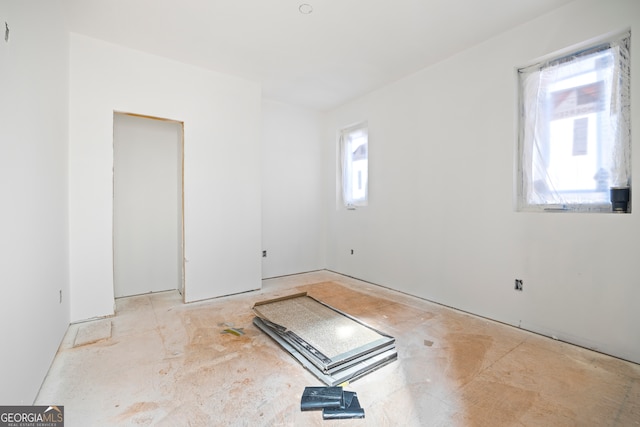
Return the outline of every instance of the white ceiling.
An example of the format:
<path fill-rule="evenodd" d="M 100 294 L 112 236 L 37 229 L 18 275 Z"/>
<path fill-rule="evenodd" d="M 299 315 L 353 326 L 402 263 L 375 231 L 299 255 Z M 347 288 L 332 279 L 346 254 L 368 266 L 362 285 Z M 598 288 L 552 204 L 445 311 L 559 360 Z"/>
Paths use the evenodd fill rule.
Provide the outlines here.
<path fill-rule="evenodd" d="M 326 110 L 419 70 L 444 58 L 567 3 L 571 0 L 133 0 L 64 0 L 67 7 L 70 31 L 217 71 L 259 81 L 262 85 L 263 97 L 313 109 Z M 298 10 L 302 3 L 311 4 L 314 12 L 304 15 Z"/>

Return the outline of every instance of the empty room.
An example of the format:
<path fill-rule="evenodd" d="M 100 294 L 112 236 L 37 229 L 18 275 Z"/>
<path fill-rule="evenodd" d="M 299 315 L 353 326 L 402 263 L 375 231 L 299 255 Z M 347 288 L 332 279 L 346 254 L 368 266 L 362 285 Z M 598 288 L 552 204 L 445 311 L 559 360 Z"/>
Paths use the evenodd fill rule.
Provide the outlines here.
<path fill-rule="evenodd" d="M 640 128 L 640 0 L 400 0 L 393 2 L 306 0 L 135 0 L 0 0 L 0 183 L 3 197 L 0 264 L 4 294 L 0 312 L 0 426 L 40 419 L 57 426 L 298 426 L 302 425 L 443 426 L 640 426 L 640 222 L 631 194 L 640 154 L 634 131 Z"/>

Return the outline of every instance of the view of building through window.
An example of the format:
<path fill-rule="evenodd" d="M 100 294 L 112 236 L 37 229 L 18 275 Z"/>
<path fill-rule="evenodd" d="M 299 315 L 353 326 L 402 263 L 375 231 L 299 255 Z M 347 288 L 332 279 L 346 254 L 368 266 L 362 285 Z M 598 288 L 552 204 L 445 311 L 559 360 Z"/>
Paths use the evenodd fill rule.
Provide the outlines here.
<path fill-rule="evenodd" d="M 612 96 L 612 68 L 613 58 L 609 48 L 604 52 L 570 64 L 557 70 L 557 77 L 548 86 L 549 140 L 547 157 L 543 159 L 535 159 L 543 153 L 537 151 L 534 155 L 534 162 L 547 163 L 546 173 L 550 181 L 555 184 L 555 190 L 569 200 L 607 203 L 609 194 L 611 162 L 615 141 L 615 129 L 608 125 L 607 118 L 611 113 L 610 109 L 611 105 L 605 101 Z M 545 176 L 535 176 L 538 171 L 534 170 L 534 181 L 544 181 Z"/>
<path fill-rule="evenodd" d="M 360 132 L 351 139 L 351 146 L 350 150 L 351 154 L 351 161 L 352 187 L 351 189 L 353 200 L 366 200 L 366 182 L 368 174 L 368 144 L 366 135 L 364 132 Z"/>

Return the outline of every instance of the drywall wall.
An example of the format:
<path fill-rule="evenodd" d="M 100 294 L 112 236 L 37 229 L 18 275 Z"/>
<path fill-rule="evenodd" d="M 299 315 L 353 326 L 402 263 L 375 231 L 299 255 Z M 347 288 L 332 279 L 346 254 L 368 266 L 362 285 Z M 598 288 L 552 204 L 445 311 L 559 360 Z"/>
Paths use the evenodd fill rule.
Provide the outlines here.
<path fill-rule="evenodd" d="M 335 188 L 328 188 L 327 268 L 416 295 L 424 298 L 640 363 L 640 341 L 639 337 L 640 265 L 636 260 L 640 249 L 640 219 L 637 214 L 518 213 L 514 208 L 514 166 L 516 143 L 516 87 L 515 68 L 554 52 L 608 33 L 632 29 L 632 77 L 640 67 L 640 3 L 635 0 L 577 1 L 332 111 L 327 118 L 328 182 L 336 182 L 336 129 L 365 119 L 369 122 L 370 206 L 352 212 L 337 208 Z M 640 146 L 636 137 L 633 143 L 633 165 L 640 165 Z M 640 84 L 632 84 L 632 105 L 640 105 Z M 632 108 L 632 129 L 640 129 L 640 109 Z M 515 278 L 524 280 L 524 292 L 513 291 Z"/>
<path fill-rule="evenodd" d="M 182 249 L 182 123 L 116 113 L 114 119 L 114 214 L 113 227 L 114 283 L 115 298 L 160 291 L 182 289 L 183 254 Z"/>
<path fill-rule="evenodd" d="M 71 321 L 113 314 L 114 301 L 112 240 L 113 178 L 113 112 L 119 111 L 175 120 L 184 122 L 184 147 L 185 301 L 193 301 L 260 288 L 261 274 L 260 165 L 261 99 L 260 84 L 217 73 L 96 40 L 72 33 L 70 39 L 70 154 L 69 159 L 71 290 L 72 294 Z"/>
<path fill-rule="evenodd" d="M 68 42 L 63 12 L 58 2 L 33 0 L 27 9 L 21 2 L 0 0 L 0 191 L 3 201 L 0 211 L 0 269 L 4 294 L 0 306 L 0 339 L 2 351 L 0 357 L 0 405 L 32 405 L 69 322 L 67 207 Z M 5 21 L 9 29 L 9 38 L 5 41 Z"/>
<path fill-rule="evenodd" d="M 326 217 L 324 207 L 324 176 L 323 172 L 325 163 L 322 139 L 323 114 L 318 112 L 266 100 L 262 104 L 263 128 L 262 191 L 262 248 L 267 251 L 267 257 L 262 259 L 262 277 L 266 278 L 321 269 L 325 267 L 324 249 Z"/>

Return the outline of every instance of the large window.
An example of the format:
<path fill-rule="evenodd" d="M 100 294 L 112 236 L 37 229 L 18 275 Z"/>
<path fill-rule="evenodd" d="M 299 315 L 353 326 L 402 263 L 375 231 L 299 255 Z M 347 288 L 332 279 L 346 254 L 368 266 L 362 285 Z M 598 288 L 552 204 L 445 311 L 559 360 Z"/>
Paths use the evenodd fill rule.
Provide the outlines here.
<path fill-rule="evenodd" d="M 630 33 L 625 34 L 551 60 L 518 69 L 520 111 L 519 130 L 518 209 L 526 210 L 611 211 L 610 188 L 625 188 L 631 185 L 630 89 L 630 62 L 629 53 Z"/>
<path fill-rule="evenodd" d="M 354 208 L 357 206 L 366 206 L 368 202 L 368 131 L 366 123 L 364 123 L 341 130 L 339 139 L 340 161 L 341 170 L 340 179 L 342 198 L 343 205 L 349 208 Z"/>

